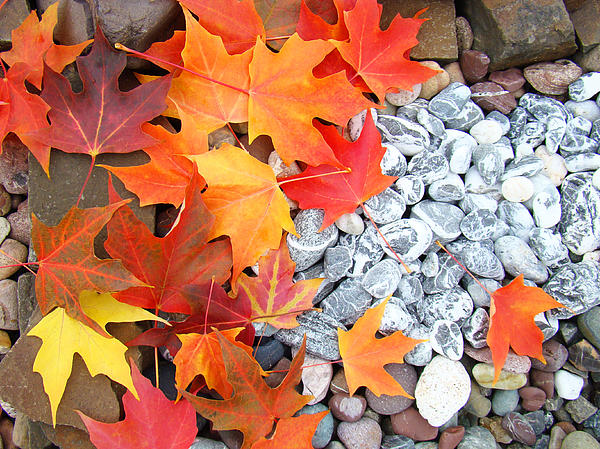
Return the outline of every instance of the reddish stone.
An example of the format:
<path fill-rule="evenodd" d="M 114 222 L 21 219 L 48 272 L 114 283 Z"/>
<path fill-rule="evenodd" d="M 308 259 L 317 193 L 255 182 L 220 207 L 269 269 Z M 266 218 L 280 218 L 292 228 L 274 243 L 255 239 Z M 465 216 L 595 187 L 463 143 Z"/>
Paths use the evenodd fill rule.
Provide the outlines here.
<path fill-rule="evenodd" d="M 367 403 L 365 398 L 359 395 L 355 395 L 351 396 L 346 393 L 337 393 L 331 397 L 328 403 L 330 409 L 333 416 L 341 421 L 348 422 L 355 422 L 361 419 L 366 409 Z"/>
<path fill-rule="evenodd" d="M 496 94 L 505 90 L 498 84 L 491 82 L 480 82 L 471 86 L 472 93 L 476 94 L 478 93 L 483 95 L 477 96 L 473 96 L 472 100 L 483 109 L 486 111 L 491 111 L 496 110 L 506 115 L 510 113 L 517 105 L 516 99 L 512 93 Z"/>
<path fill-rule="evenodd" d="M 524 410 L 531 411 L 535 411 L 541 409 L 545 402 L 546 398 L 546 393 L 541 389 L 536 387 L 528 386 L 520 389 L 519 394 L 522 399 L 522 406 Z"/>
<path fill-rule="evenodd" d="M 551 399 L 554 395 L 554 374 L 550 372 L 542 371 L 533 368 L 530 372 L 530 381 L 532 385 L 541 389 L 545 392 L 547 398 Z"/>
<path fill-rule="evenodd" d="M 521 69 L 517 68 L 511 68 L 501 71 L 495 71 L 489 74 L 488 80 L 496 83 L 503 87 L 506 90 L 510 92 L 514 92 L 518 90 L 523 87 L 526 81 Z"/>
<path fill-rule="evenodd" d="M 435 439 L 438 434 L 438 428 L 431 426 L 427 420 L 421 416 L 419 412 L 414 408 L 411 407 L 397 414 L 391 415 L 391 421 L 393 430 L 396 434 L 406 436 L 416 441 L 429 441 Z"/>
<path fill-rule="evenodd" d="M 466 50 L 461 55 L 459 60 L 462 72 L 468 83 L 475 83 L 482 80 L 486 76 L 490 62 L 490 58 L 483 52 L 476 50 Z"/>
<path fill-rule="evenodd" d="M 456 426 L 454 427 L 450 427 L 443 431 L 440 437 L 438 445 L 438 449 L 455 449 L 462 440 L 464 436 L 465 430 L 464 426 Z"/>
<path fill-rule="evenodd" d="M 571 423 L 566 421 L 561 421 L 555 424 L 559 427 L 567 434 L 571 433 L 577 430 L 575 426 Z"/>
<path fill-rule="evenodd" d="M 531 359 L 532 367 L 541 371 L 554 372 L 558 371 L 567 361 L 569 354 L 566 347 L 555 340 L 548 340 L 542 344 L 542 354 L 546 362 L 545 364 L 537 359 Z"/>

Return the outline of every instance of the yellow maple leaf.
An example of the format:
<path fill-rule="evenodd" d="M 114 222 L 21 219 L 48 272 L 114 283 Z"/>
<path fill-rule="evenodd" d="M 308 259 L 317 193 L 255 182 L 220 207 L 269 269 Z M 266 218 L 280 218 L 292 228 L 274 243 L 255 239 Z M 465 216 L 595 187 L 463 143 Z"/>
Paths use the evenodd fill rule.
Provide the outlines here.
<path fill-rule="evenodd" d="M 42 376 L 44 388 L 49 398 L 52 417 L 52 423 L 56 423 L 57 410 L 71 372 L 74 354 L 79 353 L 92 376 L 102 373 L 121 384 L 138 397 L 131 377 L 130 368 L 125 358 L 126 346 L 115 338 L 104 337 L 91 328 L 67 315 L 65 309 L 58 307 L 43 318 L 27 335 L 42 338 L 42 344 L 34 361 L 33 370 Z M 106 292 L 102 294 L 90 291 L 83 291 L 80 295 L 80 304 L 86 315 L 92 319 L 105 329 L 108 322 L 132 322 L 144 320 L 156 320 L 167 323 L 166 321 L 141 308 L 119 302 Z"/>

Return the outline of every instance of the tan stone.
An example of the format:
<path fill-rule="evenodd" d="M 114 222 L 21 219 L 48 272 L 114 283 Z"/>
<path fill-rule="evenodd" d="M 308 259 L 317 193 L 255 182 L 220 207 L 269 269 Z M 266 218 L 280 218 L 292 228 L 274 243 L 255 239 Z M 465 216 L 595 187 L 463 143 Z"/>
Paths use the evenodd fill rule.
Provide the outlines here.
<path fill-rule="evenodd" d="M 580 51 L 587 52 L 600 43 L 600 0 L 581 0 L 578 5 L 574 5 L 569 9 L 571 20 L 578 38 Z"/>
<path fill-rule="evenodd" d="M 458 82 L 466 85 L 466 81 L 462 73 L 459 62 L 456 61 L 443 66 L 443 69 L 448 73 L 449 77 L 449 83 Z"/>
<path fill-rule="evenodd" d="M 437 62 L 433 61 L 423 61 L 422 64 L 426 66 L 435 70 L 439 70 L 439 73 L 422 84 L 422 88 L 419 97 L 421 98 L 430 99 L 450 84 L 450 75 L 446 71 L 442 69 Z"/>

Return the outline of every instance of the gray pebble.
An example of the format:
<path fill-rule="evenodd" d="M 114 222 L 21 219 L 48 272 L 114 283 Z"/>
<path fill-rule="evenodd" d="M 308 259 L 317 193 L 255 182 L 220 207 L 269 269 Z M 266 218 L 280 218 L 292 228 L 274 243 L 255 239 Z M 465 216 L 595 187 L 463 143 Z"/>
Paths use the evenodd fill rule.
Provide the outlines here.
<path fill-rule="evenodd" d="M 584 74 L 575 81 L 569 85 L 568 90 L 570 100 L 578 101 L 582 101 L 590 99 L 600 91 L 600 72 L 590 72 L 585 74 Z"/>
<path fill-rule="evenodd" d="M 324 255 L 324 262 L 323 266 L 325 275 L 330 282 L 335 282 L 346 276 L 352 265 L 352 251 L 346 246 L 338 246 L 327 248 Z"/>
<path fill-rule="evenodd" d="M 460 234 L 460 223 L 465 216 L 461 209 L 451 204 L 425 200 L 413 206 L 411 213 L 411 218 L 417 218 L 425 222 L 430 227 L 434 234 L 435 238 L 439 239 L 445 242 L 457 238 Z"/>
<path fill-rule="evenodd" d="M 386 142 L 392 143 L 404 156 L 413 156 L 427 149 L 430 144 L 430 139 L 429 134 L 425 128 L 418 124 L 403 117 L 399 117 L 384 115 L 379 115 L 377 122 L 377 127 L 382 134 L 382 138 Z"/>
<path fill-rule="evenodd" d="M 429 185 L 428 192 L 430 197 L 435 201 L 448 202 L 453 202 L 461 200 L 465 195 L 465 186 L 461 177 L 455 173 L 449 172 L 445 178 L 435 181 Z"/>
<path fill-rule="evenodd" d="M 447 120 L 457 116 L 462 110 L 465 105 L 470 99 L 471 91 L 466 85 L 456 82 L 452 83 L 441 91 L 430 100 L 428 107 L 429 112 L 443 120 Z"/>
<path fill-rule="evenodd" d="M 537 283 L 544 283 L 548 278 L 548 272 L 545 266 L 535 255 L 535 254 L 527 244 L 519 238 L 514 236 L 504 236 L 495 241 L 495 253 L 508 273 L 515 277 L 522 274 L 528 279 L 535 281 Z"/>
<path fill-rule="evenodd" d="M 562 319 L 570 318 L 575 314 L 582 314 L 600 303 L 600 295 L 597 294 L 600 289 L 600 267 L 597 262 L 589 261 L 584 261 L 577 264 L 573 263 L 565 265 L 554 274 L 542 288 L 557 301 L 566 307 L 553 309 L 549 312 L 550 316 Z"/>
<path fill-rule="evenodd" d="M 484 114 L 481 108 L 476 103 L 469 99 L 465 104 L 459 114 L 444 120 L 446 127 L 451 129 L 455 129 L 463 131 L 469 131 L 475 124 L 484 119 Z"/>
<path fill-rule="evenodd" d="M 473 150 L 472 159 L 474 164 L 485 183 L 489 185 L 495 184 L 500 178 L 504 171 L 504 164 L 500 155 L 500 154 L 494 144 L 480 144 Z"/>
<path fill-rule="evenodd" d="M 321 301 L 320 306 L 323 310 L 323 313 L 329 315 L 344 324 L 350 325 L 355 323 L 357 319 L 361 317 L 371 304 L 372 300 L 371 295 L 362 287 L 361 278 L 345 278 L 340 285 Z"/>
<path fill-rule="evenodd" d="M 363 207 L 374 222 L 378 224 L 387 224 L 400 219 L 406 210 L 406 204 L 402 195 L 389 187 L 382 192 L 365 201 Z"/>
<path fill-rule="evenodd" d="M 423 181 L 419 176 L 408 175 L 400 178 L 395 182 L 394 187 L 403 197 L 407 205 L 414 205 L 422 199 L 425 193 L 425 185 Z"/>
<path fill-rule="evenodd" d="M 455 322 L 447 320 L 438 320 L 432 325 L 430 336 L 430 343 L 434 351 L 446 357 L 451 360 L 459 360 L 462 358 L 464 346 L 463 337 L 460 328 Z"/>
<path fill-rule="evenodd" d="M 477 209 L 467 214 L 460 223 L 460 229 L 463 235 L 470 240 L 474 241 L 478 241 L 490 238 L 494 234 L 498 220 L 496 216 L 492 211 L 485 209 Z"/>
<path fill-rule="evenodd" d="M 400 177 L 405 175 L 407 167 L 407 162 L 405 157 L 399 149 L 393 143 L 383 143 L 382 146 L 386 151 L 380 163 L 381 170 L 383 175 Z"/>
<path fill-rule="evenodd" d="M 489 316 L 486 310 L 481 307 L 477 307 L 473 313 L 465 322 L 462 327 L 463 336 L 468 343 L 475 348 L 482 348 L 487 346 L 487 333 L 489 329 Z"/>
<path fill-rule="evenodd" d="M 422 255 L 425 251 L 433 242 L 433 234 L 429 225 L 422 220 L 412 218 L 399 220 L 383 226 L 379 229 L 392 248 L 402 261 L 407 262 L 415 260 Z M 381 250 L 387 253 L 391 257 L 395 257 L 381 237 L 378 235 L 378 240 Z"/>
<path fill-rule="evenodd" d="M 445 155 L 449 163 L 449 168 L 453 173 L 462 174 L 466 173 L 470 165 L 473 150 L 477 145 L 476 140 L 469 134 L 465 132 L 453 129 L 446 130 L 446 136 L 439 145 L 438 151 Z"/>
<path fill-rule="evenodd" d="M 384 259 L 369 269 L 362 279 L 361 284 L 364 289 L 372 296 L 376 298 L 384 298 L 392 294 L 396 290 L 401 278 L 401 272 L 398 262 L 391 259 Z"/>
<path fill-rule="evenodd" d="M 335 245 L 338 237 L 338 230 L 336 226 L 332 225 L 319 232 L 324 216 L 324 211 L 320 209 L 307 209 L 299 212 L 294 219 L 296 230 L 300 237 L 296 237 L 291 233 L 287 235 L 287 242 L 291 259 L 296 263 L 296 271 L 301 271 L 309 267 L 320 260 L 328 247 Z"/>
<path fill-rule="evenodd" d="M 428 185 L 437 180 L 442 179 L 448 174 L 449 169 L 448 160 L 441 154 L 436 152 L 426 151 L 413 156 L 408 164 L 407 173 L 414 176 L 420 177 L 425 185 Z"/>
<path fill-rule="evenodd" d="M 422 323 L 428 326 L 432 326 L 437 320 L 446 319 L 456 322 L 460 327 L 473 312 L 473 302 L 468 293 L 458 286 L 454 288 L 430 295 L 425 295 L 424 299 L 416 306 Z"/>

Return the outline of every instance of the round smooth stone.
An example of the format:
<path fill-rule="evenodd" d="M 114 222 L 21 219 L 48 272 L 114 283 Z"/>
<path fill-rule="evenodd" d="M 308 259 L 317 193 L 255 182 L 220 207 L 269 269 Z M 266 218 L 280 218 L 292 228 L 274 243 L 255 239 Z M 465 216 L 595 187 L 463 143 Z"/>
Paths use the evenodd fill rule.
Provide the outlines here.
<path fill-rule="evenodd" d="M 529 246 L 522 240 L 518 237 L 512 236 L 503 236 L 495 241 L 495 253 L 508 273 L 515 277 L 522 274 L 527 278 L 537 283 L 544 283 L 548 278 L 548 272 L 546 267 L 535 255 Z"/>
<path fill-rule="evenodd" d="M 516 390 L 524 386 L 527 382 L 527 378 L 525 374 L 519 373 L 514 373 L 503 370 L 502 369 L 498 380 L 495 384 L 493 383 L 494 377 L 494 369 L 493 365 L 482 363 L 478 363 L 473 368 L 472 372 L 473 376 L 479 385 L 483 387 L 504 390 Z"/>
<path fill-rule="evenodd" d="M 503 130 L 501 125 L 498 121 L 485 119 L 478 122 L 469 130 L 469 134 L 471 134 L 479 144 L 492 144 L 497 142 L 501 138 L 503 134 Z"/>
<path fill-rule="evenodd" d="M 337 432 L 339 439 L 347 449 L 379 449 L 380 447 L 383 434 L 381 428 L 377 422 L 370 418 L 362 417 L 359 421 L 353 422 L 342 422 L 338 425 Z"/>
<path fill-rule="evenodd" d="M 554 382 L 556 391 L 559 397 L 568 400 L 574 400 L 578 398 L 584 385 L 584 379 L 577 375 L 561 369 L 556 372 L 554 376 Z"/>
<path fill-rule="evenodd" d="M 546 398 L 546 393 L 542 389 L 530 386 L 523 388 L 519 390 L 519 394 L 522 399 L 522 406 L 524 410 L 531 411 L 535 411 L 541 409 L 545 402 Z"/>
<path fill-rule="evenodd" d="M 579 329 L 589 342 L 593 344 L 596 348 L 600 349 L 600 307 L 597 306 L 578 316 L 577 322 Z"/>
<path fill-rule="evenodd" d="M 362 219 L 357 213 L 351 212 L 353 213 L 347 213 L 338 218 L 335 222 L 335 224 L 338 228 L 340 230 L 348 234 L 359 235 L 363 233 L 365 227 Z"/>
<path fill-rule="evenodd" d="M 517 409 L 519 404 L 519 392 L 516 390 L 495 390 L 492 397 L 492 409 L 495 414 L 499 416 L 504 416 L 509 413 Z"/>
<path fill-rule="evenodd" d="M 403 106 L 411 103 L 418 98 L 422 88 L 421 84 L 413 85 L 412 90 L 401 90 L 397 93 L 386 93 L 385 99 L 391 104 L 395 106 Z"/>
<path fill-rule="evenodd" d="M 370 198 L 364 202 L 363 208 L 369 217 L 377 224 L 387 224 L 400 219 L 406 210 L 406 204 L 402 195 L 389 187 L 382 192 Z"/>
<path fill-rule="evenodd" d="M 384 394 L 377 396 L 367 388 L 365 391 L 365 397 L 370 408 L 377 413 L 384 415 L 391 415 L 402 412 L 408 408 L 414 403 L 414 399 L 399 395 L 393 396 Z M 399 364 L 395 363 L 386 365 L 385 369 L 402 387 L 410 396 L 414 395 L 417 382 L 418 376 L 414 367 L 406 363 Z"/>
<path fill-rule="evenodd" d="M 502 194 L 506 200 L 521 203 L 526 201 L 532 197 L 534 192 L 534 186 L 529 178 L 521 176 L 517 176 L 505 180 L 502 184 Z"/>
<path fill-rule="evenodd" d="M 569 85 L 568 90 L 570 99 L 579 102 L 587 100 L 591 98 L 600 91 L 600 72 L 589 72 L 579 77 L 579 78 Z"/>
<path fill-rule="evenodd" d="M 464 437 L 456 449 L 496 449 L 497 444 L 491 432 L 486 428 L 479 426 L 466 427 Z"/>
<path fill-rule="evenodd" d="M 452 360 L 459 360 L 462 358 L 464 346 L 463 338 L 460 327 L 455 322 L 447 320 L 437 320 L 432 327 L 430 337 L 430 342 L 433 350 L 438 353 Z"/>
<path fill-rule="evenodd" d="M 398 179 L 395 183 L 395 188 L 403 197 L 407 205 L 413 205 L 422 200 L 425 193 L 425 185 L 423 181 L 419 176 L 407 175 Z"/>
<path fill-rule="evenodd" d="M 502 427 L 517 441 L 527 445 L 533 445 L 536 441 L 536 436 L 532 427 L 520 413 L 510 412 L 502 419 Z"/>
<path fill-rule="evenodd" d="M 477 209 L 467 214 L 460 223 L 460 229 L 463 235 L 468 239 L 474 241 L 479 241 L 491 238 L 495 231 L 498 219 L 492 211 L 485 209 Z"/>
<path fill-rule="evenodd" d="M 357 395 L 350 396 L 346 393 L 337 393 L 331 397 L 328 403 L 330 409 L 333 416 L 341 421 L 350 422 L 355 422 L 361 419 L 366 409 L 367 403 L 364 397 Z"/>
<path fill-rule="evenodd" d="M 561 449 L 600 449 L 600 444 L 593 436 L 586 432 L 582 431 L 575 431 L 570 433 L 566 436 L 562 442 Z"/>
<path fill-rule="evenodd" d="M 427 441 L 435 439 L 438 434 L 438 428 L 432 425 L 415 409 L 411 407 L 401 412 L 391 416 L 391 422 L 394 433 L 408 437 L 416 441 Z"/>
<path fill-rule="evenodd" d="M 328 444 L 332 437 L 334 428 L 334 420 L 330 412 L 321 419 L 313 436 L 312 441 L 312 446 L 316 449 L 324 448 Z M 313 414 L 319 413 L 323 411 L 328 410 L 326 406 L 318 402 L 317 404 L 304 406 L 296 415 Z"/>

